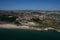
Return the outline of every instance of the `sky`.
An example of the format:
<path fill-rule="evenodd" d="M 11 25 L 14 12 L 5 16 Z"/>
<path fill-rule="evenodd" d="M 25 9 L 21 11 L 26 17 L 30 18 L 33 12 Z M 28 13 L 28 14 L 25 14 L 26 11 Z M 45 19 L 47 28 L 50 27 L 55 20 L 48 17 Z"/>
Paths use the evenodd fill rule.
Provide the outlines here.
<path fill-rule="evenodd" d="M 60 0 L 0 0 L 0 10 L 60 10 Z"/>

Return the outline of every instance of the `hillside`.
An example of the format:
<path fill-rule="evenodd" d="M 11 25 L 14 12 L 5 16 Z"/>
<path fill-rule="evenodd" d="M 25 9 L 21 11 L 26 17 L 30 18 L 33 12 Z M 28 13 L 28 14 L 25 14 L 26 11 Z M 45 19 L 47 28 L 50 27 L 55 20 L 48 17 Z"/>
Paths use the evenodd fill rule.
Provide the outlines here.
<path fill-rule="evenodd" d="M 32 10 L 19 10 L 15 11 L 17 10 L 13 11 L 10 11 L 0 10 L 0 24 L 12 24 L 18 26 L 29 26 L 29 28 L 34 27 L 32 28 L 37 28 L 44 29 L 50 27 L 55 29 L 60 30 L 60 11 L 47 11 L 35 10 L 36 11 Z"/>

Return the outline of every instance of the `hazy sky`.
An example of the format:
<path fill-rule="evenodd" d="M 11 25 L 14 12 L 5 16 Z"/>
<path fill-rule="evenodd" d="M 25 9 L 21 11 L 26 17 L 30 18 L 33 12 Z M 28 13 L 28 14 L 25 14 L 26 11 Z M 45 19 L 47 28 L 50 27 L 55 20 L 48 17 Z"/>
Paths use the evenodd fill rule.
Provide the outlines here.
<path fill-rule="evenodd" d="M 30 10 L 60 10 L 60 0 L 0 0 L 0 10 L 27 10 L 25 9 Z"/>

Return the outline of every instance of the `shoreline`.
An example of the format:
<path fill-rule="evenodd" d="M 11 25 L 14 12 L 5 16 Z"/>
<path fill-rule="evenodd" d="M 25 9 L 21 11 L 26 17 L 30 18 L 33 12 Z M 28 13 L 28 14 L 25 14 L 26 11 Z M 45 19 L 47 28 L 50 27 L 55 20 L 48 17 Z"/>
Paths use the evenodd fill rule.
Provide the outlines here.
<path fill-rule="evenodd" d="M 18 29 L 29 30 L 38 30 L 39 31 L 43 29 L 39 28 L 32 27 L 24 26 L 19 26 L 11 24 L 0 24 L 0 28 L 12 29 Z"/>
<path fill-rule="evenodd" d="M 60 32 L 60 30 L 55 29 L 50 27 L 44 28 L 42 28 L 44 29 L 35 27 L 23 26 L 19 26 L 11 24 L 0 24 L 0 28 L 12 29 L 17 29 L 28 30 L 34 30 L 38 31 L 47 30 L 45 31 L 52 30 L 57 30 L 55 31 Z"/>

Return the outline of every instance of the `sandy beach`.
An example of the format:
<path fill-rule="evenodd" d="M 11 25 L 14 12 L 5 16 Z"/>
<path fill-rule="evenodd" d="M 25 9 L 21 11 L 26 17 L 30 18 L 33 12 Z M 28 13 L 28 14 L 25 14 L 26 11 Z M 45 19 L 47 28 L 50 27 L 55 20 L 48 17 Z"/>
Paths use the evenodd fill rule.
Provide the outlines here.
<path fill-rule="evenodd" d="M 25 30 L 23 29 L 30 30 L 35 30 L 39 31 L 44 30 L 50 30 L 48 29 L 52 30 L 50 29 L 55 30 L 59 32 L 60 32 L 60 30 L 56 30 L 56 29 L 50 27 L 42 29 L 42 28 L 33 27 L 25 26 L 19 26 L 11 24 L 0 24 L 0 28 L 4 28 L 11 29 L 21 29 Z"/>
<path fill-rule="evenodd" d="M 26 26 L 19 26 L 11 24 L 0 24 L 0 28 L 4 28 L 13 29 L 24 29 L 35 30 L 43 30 L 40 28 L 38 28 Z"/>

